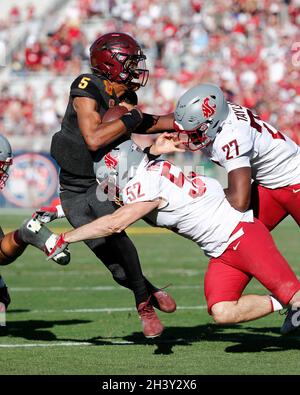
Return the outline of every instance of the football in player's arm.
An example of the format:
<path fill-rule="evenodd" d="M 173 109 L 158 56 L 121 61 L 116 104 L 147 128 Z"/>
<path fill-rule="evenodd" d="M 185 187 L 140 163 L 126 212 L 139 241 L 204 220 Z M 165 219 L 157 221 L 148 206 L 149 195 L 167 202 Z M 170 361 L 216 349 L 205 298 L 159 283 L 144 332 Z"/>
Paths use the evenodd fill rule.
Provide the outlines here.
<path fill-rule="evenodd" d="M 101 114 L 99 112 L 99 102 L 101 102 L 101 96 L 97 87 L 103 85 L 104 89 L 103 95 L 114 92 L 117 97 L 122 96 L 126 91 L 125 85 L 119 84 L 105 80 L 102 80 L 95 76 L 90 74 L 78 76 L 71 86 L 71 95 L 74 96 L 73 102 L 73 106 L 76 112 L 79 126 L 83 137 L 89 150 L 93 152 L 110 144 L 125 134 L 129 138 L 131 132 L 143 134 L 150 133 L 155 133 L 166 130 L 172 130 L 174 117 L 173 114 L 158 116 L 147 114 L 143 114 L 138 107 L 125 103 L 122 104 L 128 108 L 128 113 L 124 114 L 121 118 L 108 122 L 102 122 Z M 81 81 L 85 81 L 84 85 Z"/>

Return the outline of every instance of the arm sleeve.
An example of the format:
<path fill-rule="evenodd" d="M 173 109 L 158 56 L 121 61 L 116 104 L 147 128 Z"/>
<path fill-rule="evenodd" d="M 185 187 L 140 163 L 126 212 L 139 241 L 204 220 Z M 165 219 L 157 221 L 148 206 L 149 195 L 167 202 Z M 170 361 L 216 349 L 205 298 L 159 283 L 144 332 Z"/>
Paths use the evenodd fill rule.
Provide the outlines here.
<path fill-rule="evenodd" d="M 123 203 L 126 204 L 130 204 L 138 202 L 153 201 L 158 199 L 161 197 L 160 188 L 160 177 L 157 172 L 147 171 L 145 170 L 139 174 L 134 177 L 125 187 L 122 193 Z"/>
<path fill-rule="evenodd" d="M 148 134 L 147 130 L 154 126 L 157 122 L 158 117 L 150 114 L 144 113 L 143 114 L 143 119 L 141 123 L 138 127 L 134 129 L 133 133 L 138 134 Z"/>

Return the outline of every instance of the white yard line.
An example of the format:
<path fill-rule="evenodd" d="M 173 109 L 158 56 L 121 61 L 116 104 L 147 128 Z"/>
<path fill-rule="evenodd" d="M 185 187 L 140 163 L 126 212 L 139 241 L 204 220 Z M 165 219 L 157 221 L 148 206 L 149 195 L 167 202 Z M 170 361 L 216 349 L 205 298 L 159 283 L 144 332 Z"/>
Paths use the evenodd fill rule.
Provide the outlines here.
<path fill-rule="evenodd" d="M 99 339 L 98 343 L 88 342 L 82 342 L 79 340 L 78 342 L 72 341 L 45 343 L 38 343 L 4 344 L 0 344 L 0 348 L 29 348 L 40 347 L 44 348 L 55 347 L 93 346 L 99 346 L 122 345 L 136 345 L 143 344 L 151 342 L 151 340 L 127 341 L 115 341 L 108 338 L 102 338 L 104 339 Z M 193 341 L 195 339 L 186 339 L 180 338 L 167 340 L 169 339 L 160 340 L 162 339 L 158 338 L 153 340 L 154 344 L 159 343 L 170 344 Z"/>
<path fill-rule="evenodd" d="M 34 343 L 14 344 L 0 344 L 0 348 L 21 348 L 40 347 L 57 347 L 61 346 L 65 347 L 72 346 L 88 346 L 92 345 L 92 343 L 86 342 L 79 343 L 73 342 L 54 342 L 52 343 Z"/>
<path fill-rule="evenodd" d="M 50 271 L 45 271 L 41 270 L 35 271 L 22 270 L 21 263 L 20 266 L 15 265 L 20 271 L 19 276 L 26 276 L 51 277 L 55 276 L 56 277 L 61 275 L 66 276 L 79 276 L 83 277 L 90 276 L 100 276 L 109 274 L 109 272 L 101 270 L 89 271 L 68 270 L 68 266 L 62 273 L 59 269 L 63 268 L 58 266 L 57 265 L 58 270 Z M 205 267 L 202 269 L 180 269 L 182 268 L 158 269 L 148 270 L 146 274 L 149 276 L 158 276 L 162 274 L 172 274 L 185 275 L 189 277 L 194 276 L 202 275 L 206 272 L 207 268 Z M 5 277 L 13 277 L 17 274 L 12 271 L 5 273 Z"/>
<path fill-rule="evenodd" d="M 87 287 L 89 286 L 77 287 L 62 287 L 54 286 L 48 287 L 11 287 L 9 288 L 11 292 L 42 292 L 102 292 L 109 292 L 113 291 L 114 292 L 118 291 L 123 292 L 128 290 L 127 288 L 114 286 L 93 286 Z M 200 281 L 199 284 L 191 285 L 172 285 L 166 289 L 167 292 L 171 292 L 178 290 L 201 290 L 203 285 Z M 255 289 L 261 289 L 263 285 L 257 284 L 252 284 L 251 287 Z"/>
<path fill-rule="evenodd" d="M 49 292 L 59 292 L 88 291 L 86 292 L 103 291 L 128 291 L 125 287 L 107 286 L 95 286 L 87 287 L 89 286 L 79 287 L 63 287 L 54 286 L 50 287 L 10 287 L 11 292 L 42 292 L 40 291 Z M 170 291 L 175 290 L 196 289 L 200 289 L 200 284 L 198 285 L 184 285 L 170 286 Z"/>
<path fill-rule="evenodd" d="M 136 309 L 132 307 L 117 307 L 115 308 L 88 308 L 66 309 L 61 309 L 63 310 L 56 309 L 34 310 L 30 310 L 32 311 L 25 312 L 25 314 L 36 314 L 47 313 L 45 314 L 52 313 L 102 313 L 125 312 L 131 312 L 136 311 Z M 207 308 L 207 306 L 205 305 L 197 305 L 195 306 L 177 306 L 177 310 L 201 310 Z M 19 313 L 17 314 L 21 314 L 23 313 Z"/>

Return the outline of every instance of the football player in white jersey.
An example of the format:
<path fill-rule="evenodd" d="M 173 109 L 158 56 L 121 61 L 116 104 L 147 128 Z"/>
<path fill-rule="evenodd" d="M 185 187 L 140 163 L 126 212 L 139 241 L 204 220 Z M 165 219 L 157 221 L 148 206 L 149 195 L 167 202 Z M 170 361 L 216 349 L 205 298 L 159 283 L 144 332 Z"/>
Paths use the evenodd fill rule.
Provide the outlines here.
<path fill-rule="evenodd" d="M 64 250 L 70 243 L 100 237 L 105 237 L 122 231 L 141 218 L 145 218 L 155 226 L 167 228 L 197 243 L 210 260 L 205 279 L 205 294 L 209 312 L 218 324 L 230 324 L 257 319 L 280 309 L 286 304 L 300 309 L 300 283 L 293 271 L 277 249 L 269 232 L 259 220 L 253 218 L 252 210 L 242 212 L 232 207 L 228 201 L 220 184 L 214 179 L 194 174 L 187 178 L 180 169 L 169 162 L 161 159 L 150 160 L 132 141 L 126 141 L 107 154 L 113 161 L 101 160 L 96 169 L 96 174 L 101 189 L 111 196 L 118 195 L 124 205 L 114 213 L 100 218 L 74 230 L 60 235 L 50 257 Z M 270 291 L 273 295 L 241 295 L 253 276 Z M 156 154 L 166 151 L 168 134 L 160 136 L 152 147 L 151 153 Z M 298 320 L 292 329 L 300 326 Z"/>
<path fill-rule="evenodd" d="M 178 101 L 175 112 L 175 120 L 174 124 L 180 138 L 189 150 L 194 150 L 204 149 L 212 161 L 224 167 L 228 174 L 228 187 L 225 191 L 227 197 L 232 206 L 238 210 L 243 212 L 250 208 L 254 210 L 255 217 L 262 221 L 270 231 L 287 216 L 291 215 L 300 227 L 300 147 L 287 136 L 260 118 L 249 109 L 236 104 L 227 102 L 222 91 L 218 86 L 211 84 L 202 84 L 192 88 L 182 95 Z"/>

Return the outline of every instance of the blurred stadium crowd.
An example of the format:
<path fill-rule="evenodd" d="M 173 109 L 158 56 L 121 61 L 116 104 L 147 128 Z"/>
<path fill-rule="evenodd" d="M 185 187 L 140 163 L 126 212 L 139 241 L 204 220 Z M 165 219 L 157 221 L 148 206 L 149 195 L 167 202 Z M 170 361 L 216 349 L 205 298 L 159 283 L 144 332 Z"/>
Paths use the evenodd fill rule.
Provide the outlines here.
<path fill-rule="evenodd" d="M 263 119 L 269 121 L 300 144 L 300 65 L 293 64 L 293 44 L 300 41 L 300 0 L 220 0 L 216 1 L 194 0 L 75 0 L 65 1 L 45 0 L 41 2 L 20 0 L 0 17 L 0 44 L 5 45 L 7 52 L 7 67 L 0 69 L 0 130 L 7 136 L 50 136 L 58 130 L 68 97 L 69 86 L 74 77 L 89 70 L 88 51 L 90 45 L 97 35 L 113 31 L 122 31 L 133 35 L 143 46 L 150 72 L 149 84 L 138 92 L 141 106 L 145 112 L 161 114 L 173 111 L 177 98 L 190 87 L 201 82 L 215 82 L 225 90 L 229 100 L 256 109 Z"/>

